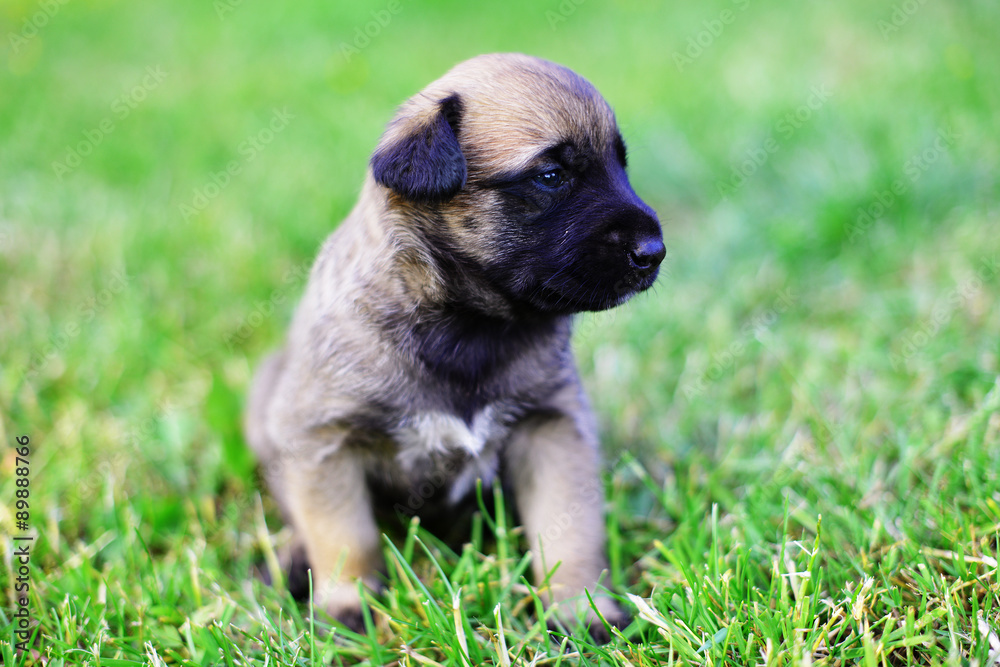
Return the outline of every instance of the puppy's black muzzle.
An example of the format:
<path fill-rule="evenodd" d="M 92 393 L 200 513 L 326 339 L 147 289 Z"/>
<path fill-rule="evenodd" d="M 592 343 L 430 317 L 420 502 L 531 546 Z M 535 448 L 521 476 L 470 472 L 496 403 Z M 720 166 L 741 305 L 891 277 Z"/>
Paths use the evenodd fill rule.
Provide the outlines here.
<path fill-rule="evenodd" d="M 631 280 L 625 281 L 634 284 L 636 291 L 646 290 L 655 281 L 659 267 L 666 255 L 666 251 L 659 222 L 655 212 L 637 196 L 626 179 L 619 177 L 616 181 L 614 191 L 619 201 L 616 207 L 619 212 L 611 217 L 610 235 L 622 243 L 621 252 L 625 260 L 622 264 L 623 270 Z"/>

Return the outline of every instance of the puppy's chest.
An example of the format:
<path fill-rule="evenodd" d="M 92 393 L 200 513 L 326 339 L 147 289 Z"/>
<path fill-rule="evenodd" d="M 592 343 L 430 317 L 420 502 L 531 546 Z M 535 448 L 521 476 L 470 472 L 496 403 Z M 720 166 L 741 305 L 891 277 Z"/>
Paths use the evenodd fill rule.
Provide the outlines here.
<path fill-rule="evenodd" d="M 515 406 L 499 402 L 486 405 L 467 420 L 447 411 L 425 410 L 413 413 L 402 418 L 391 434 L 397 445 L 396 463 L 405 477 L 415 481 L 433 477 L 450 483 L 449 498 L 457 500 L 474 487 L 476 479 L 480 478 L 488 485 L 498 473 L 500 451 L 519 415 Z"/>

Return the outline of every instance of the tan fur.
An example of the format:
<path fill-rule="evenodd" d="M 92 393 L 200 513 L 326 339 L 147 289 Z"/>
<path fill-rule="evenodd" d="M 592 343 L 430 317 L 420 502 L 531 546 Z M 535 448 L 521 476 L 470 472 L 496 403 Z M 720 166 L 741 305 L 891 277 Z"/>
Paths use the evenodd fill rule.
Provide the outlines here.
<path fill-rule="evenodd" d="M 382 555 L 372 507 L 379 502 L 366 482 L 373 479 L 402 492 L 444 482 L 457 497 L 479 477 L 490 478 L 502 466 L 509 476 L 534 558 L 536 583 L 557 567 L 544 594 L 548 603 L 560 603 L 566 618 L 580 611 L 592 619 L 583 591 L 588 588 L 612 623 L 628 618 L 597 586 L 605 566 L 603 504 L 596 430 L 569 352 L 570 319 L 563 316 L 529 340 L 476 390 L 489 398 L 465 421 L 451 411 L 463 391 L 429 372 L 413 355 L 414 328 L 450 302 L 501 320 L 514 317 L 518 307 L 479 272 L 442 264 L 442 243 L 461 251 L 468 261 L 486 262 L 504 252 L 510 237 L 499 195 L 480 184 L 493 177 L 529 168 L 541 150 L 568 139 L 607 154 L 617 131 L 613 111 L 591 85 L 562 66 L 516 54 L 496 54 L 463 62 L 401 107 L 378 145 L 381 150 L 433 123 L 441 99 L 460 94 L 462 111 L 459 141 L 469 169 L 466 184 L 454 196 L 432 206 L 408 201 L 367 174 L 358 204 L 322 247 L 282 351 L 266 360 L 255 378 L 246 418 L 247 439 L 258 456 L 271 489 L 304 549 L 313 571 L 317 602 L 342 620 L 358 610 L 357 577 L 374 587 Z"/>

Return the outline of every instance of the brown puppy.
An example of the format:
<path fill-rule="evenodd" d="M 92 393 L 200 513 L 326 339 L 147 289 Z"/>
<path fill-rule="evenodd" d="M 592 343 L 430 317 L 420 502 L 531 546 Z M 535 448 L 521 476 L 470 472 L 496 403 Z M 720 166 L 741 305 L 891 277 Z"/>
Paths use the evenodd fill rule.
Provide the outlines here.
<path fill-rule="evenodd" d="M 558 565 L 543 596 L 566 619 L 582 613 L 596 627 L 583 590 L 589 590 L 608 621 L 621 624 L 628 618 L 610 597 L 595 590 L 606 564 L 598 447 L 593 420 L 578 378 L 570 348 L 571 314 L 614 307 L 653 284 L 665 251 L 656 214 L 632 191 L 625 172 L 626 150 L 611 109 L 594 87 L 570 70 L 547 61 L 516 54 L 494 54 L 463 62 L 403 105 L 380 140 L 356 207 L 322 247 L 283 350 L 266 360 L 255 377 L 246 418 L 246 435 L 265 469 L 267 481 L 299 541 L 298 563 L 311 566 L 317 603 L 343 621 L 359 614 L 356 578 L 375 588 L 382 557 L 374 510 L 380 502 L 415 511 L 432 495 L 447 507 L 464 499 L 480 478 L 488 485 L 498 474 L 513 492 L 531 549 L 536 583 Z"/>

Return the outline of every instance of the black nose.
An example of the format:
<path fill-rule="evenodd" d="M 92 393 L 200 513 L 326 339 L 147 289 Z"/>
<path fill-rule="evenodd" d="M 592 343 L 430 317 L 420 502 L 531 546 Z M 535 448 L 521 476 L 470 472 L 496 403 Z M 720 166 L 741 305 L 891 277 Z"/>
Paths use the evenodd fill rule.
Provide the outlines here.
<path fill-rule="evenodd" d="M 632 264 L 642 276 L 648 275 L 656 269 L 665 257 L 666 253 L 665 246 L 660 238 L 652 237 L 648 237 L 637 240 L 635 247 L 629 251 L 629 258 Z"/>

